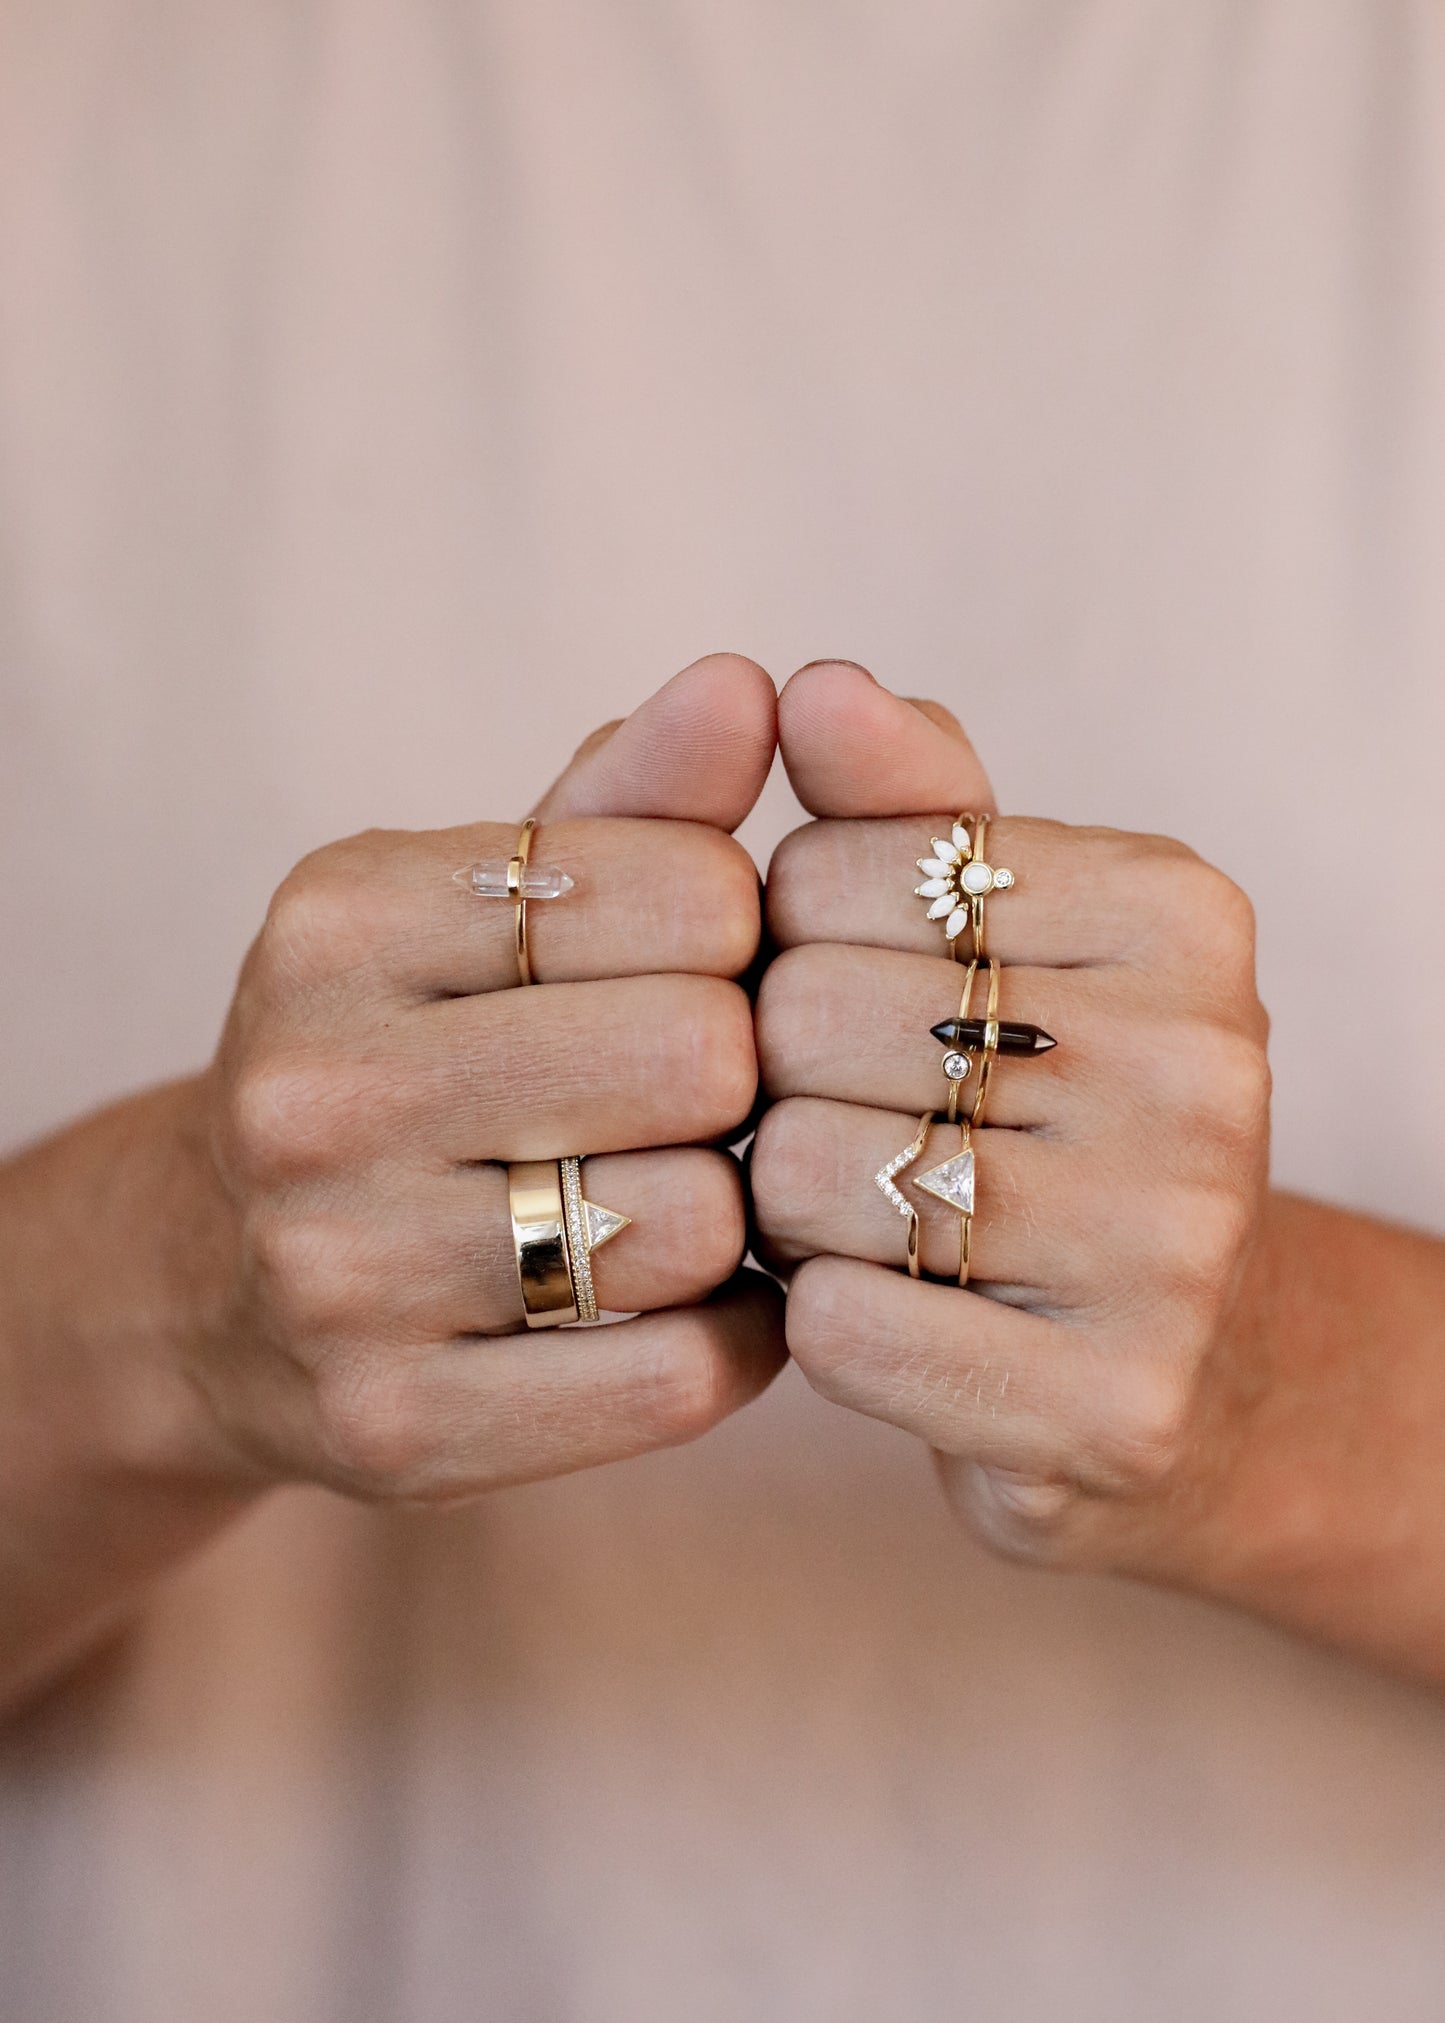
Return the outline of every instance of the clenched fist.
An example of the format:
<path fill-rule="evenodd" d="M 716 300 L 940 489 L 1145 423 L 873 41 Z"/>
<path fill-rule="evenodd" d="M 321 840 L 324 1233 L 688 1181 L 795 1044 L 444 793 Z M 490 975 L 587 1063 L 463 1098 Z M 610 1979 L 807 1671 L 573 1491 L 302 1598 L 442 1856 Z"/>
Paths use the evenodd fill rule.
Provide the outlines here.
<path fill-rule="evenodd" d="M 478 898 L 453 877 L 474 860 L 506 860 L 518 835 L 515 821 L 426 834 L 369 833 L 317 852 L 284 881 L 246 965 L 217 1061 L 199 1088 L 220 1196 L 230 1292 L 196 1372 L 228 1438 L 263 1470 L 379 1496 L 446 1497 L 617 1457 L 695 1435 L 765 1386 L 783 1358 L 776 1289 L 757 1273 L 738 1276 L 746 1225 L 739 1169 L 721 1144 L 748 1118 L 757 1085 L 751 1006 L 738 981 L 758 946 L 759 900 L 755 867 L 729 833 L 753 803 L 773 757 L 775 691 L 761 669 L 722 655 L 682 674 L 625 724 L 590 742 L 540 807 L 534 863 L 566 869 L 575 886 L 564 898 L 529 909 L 533 988 L 519 988 L 511 905 Z M 601 1307 L 640 1316 L 596 1331 L 526 1334 L 508 1206 L 507 1162 L 554 1160 L 584 1154 L 587 1192 L 632 1221 L 593 1266 Z"/>
<path fill-rule="evenodd" d="M 904 1272 L 906 1225 L 872 1179 L 914 1136 L 922 1111 L 947 1107 L 941 1048 L 929 1028 L 958 1013 L 962 970 L 915 892 L 918 860 L 963 809 L 992 810 L 992 791 L 970 744 L 946 711 L 893 698 L 860 669 L 835 663 L 803 669 L 780 699 L 780 746 L 798 796 L 816 818 L 780 845 L 767 878 L 768 922 L 779 952 L 764 976 L 757 1012 L 758 1050 L 767 1097 L 750 1168 L 763 1252 L 790 1272 L 786 1327 L 791 1353 L 823 1396 L 914 1431 L 937 1450 L 948 1493 L 992 1542 L 1012 1552 L 1073 1564 L 1126 1562 L 1140 1504 L 1170 1496 L 1185 1475 L 1207 1405 L 1206 1368 L 1239 1300 L 1266 1198 L 1268 1134 L 1267 1022 L 1255 990 L 1252 909 L 1236 886 L 1177 842 L 1037 820 L 994 818 L 988 856 L 1015 872 L 1016 885 L 987 899 L 987 952 L 1002 965 L 1000 1015 L 1044 1027 L 1058 1045 L 1032 1059 L 995 1059 L 984 1124 L 973 1135 L 977 1188 L 970 1287 L 914 1281 Z M 959 1129 L 940 1122 L 900 1186 L 919 1211 L 924 1274 L 957 1274 L 960 1217 L 911 1182 L 960 1150 Z"/>

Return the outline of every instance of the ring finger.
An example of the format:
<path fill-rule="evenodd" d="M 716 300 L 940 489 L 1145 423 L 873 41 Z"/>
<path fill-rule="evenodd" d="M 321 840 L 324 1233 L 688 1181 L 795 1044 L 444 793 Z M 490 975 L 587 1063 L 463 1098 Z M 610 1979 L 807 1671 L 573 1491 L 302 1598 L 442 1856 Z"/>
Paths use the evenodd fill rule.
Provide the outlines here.
<path fill-rule="evenodd" d="M 485 1164 L 401 1179 L 364 1208 L 292 1210 L 290 1241 L 304 1251 L 323 1307 L 331 1287 L 337 1331 L 350 1330 L 359 1311 L 399 1347 L 433 1344 L 469 1335 L 520 1332 L 525 1323 L 511 1226 L 506 1166 Z M 585 1198 L 628 1219 L 626 1226 L 592 1253 L 592 1271 L 599 1307 L 618 1314 L 691 1306 L 731 1277 L 741 1261 L 746 1236 L 741 1177 L 735 1161 L 718 1151 L 684 1148 L 590 1157 L 581 1164 Z M 310 1317 L 325 1327 L 329 1316 L 320 1311 Z"/>
<path fill-rule="evenodd" d="M 827 1253 L 901 1267 L 906 1263 L 907 1220 L 873 1177 L 910 1143 L 918 1127 L 918 1117 L 801 1096 L 776 1104 L 761 1119 L 752 1153 L 751 1184 L 761 1244 L 781 1264 Z M 1078 1154 L 1022 1132 L 983 1129 L 972 1134 L 977 1208 L 971 1230 L 971 1282 L 989 1284 L 1020 1304 L 1051 1311 L 1083 1309 L 1107 1294 L 1098 1272 L 1100 1188 L 1122 1201 L 1126 1176 L 1101 1174 L 1096 1154 L 1086 1183 Z M 957 1273 L 960 1259 L 960 1215 L 916 1184 L 926 1172 L 959 1155 L 959 1128 L 939 1122 L 932 1128 L 922 1154 L 891 1182 L 920 1214 L 920 1264 L 939 1277 Z M 1128 1276 L 1129 1239 L 1111 1224 L 1111 1268 Z"/>

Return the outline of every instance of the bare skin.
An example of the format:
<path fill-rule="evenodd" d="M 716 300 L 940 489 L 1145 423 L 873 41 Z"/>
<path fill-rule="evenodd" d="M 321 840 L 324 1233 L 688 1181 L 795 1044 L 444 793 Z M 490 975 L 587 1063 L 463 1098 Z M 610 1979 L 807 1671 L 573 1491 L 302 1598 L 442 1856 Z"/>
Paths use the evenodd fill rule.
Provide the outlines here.
<path fill-rule="evenodd" d="M 534 989 L 517 990 L 511 906 L 479 900 L 452 880 L 456 869 L 512 854 L 516 820 L 430 835 L 367 834 L 315 854 L 285 880 L 245 966 L 215 1062 L 207 1073 L 124 1103 L 19 1156 L 0 1172 L 0 1700 L 16 1705 L 127 1614 L 157 1575 L 275 1483 L 312 1481 L 367 1499 L 444 1500 L 692 1439 L 764 1388 L 784 1359 L 779 1289 L 742 1265 L 746 1218 L 738 1163 L 717 1146 L 748 1119 L 757 1084 L 750 1001 L 736 980 L 754 959 L 760 928 L 758 881 L 731 832 L 759 793 L 775 750 L 775 690 L 753 664 L 721 655 L 687 670 L 627 722 L 591 739 L 541 805 L 537 860 L 568 868 L 577 890 L 530 912 Z M 525 1332 L 507 1214 L 505 1162 L 586 1150 L 588 1195 L 634 1220 L 594 1263 L 600 1305 L 638 1317 L 595 1332 Z"/>
<path fill-rule="evenodd" d="M 752 664 L 721 657 L 688 670 L 626 723 L 591 739 L 542 805 L 548 853 L 580 877 L 567 903 L 533 908 L 537 991 L 511 990 L 510 913 L 457 890 L 452 870 L 511 849 L 510 823 L 426 836 L 361 836 L 308 859 L 284 885 L 249 959 L 214 1067 L 88 1119 L 0 1168 L 0 1701 L 17 1706 L 132 1611 L 156 1577 L 277 1482 L 315 1481 L 366 1499 L 450 1499 L 691 1438 L 764 1388 L 784 1355 L 777 1288 L 741 1272 L 745 1205 L 735 1165 L 714 1147 L 748 1116 L 759 1064 L 769 1098 L 751 1163 L 760 1246 L 788 1277 L 787 1344 L 823 1396 L 914 1430 L 934 1448 L 951 1503 L 997 1549 L 1034 1563 L 1129 1574 L 1233 1603 L 1416 1676 L 1445 1679 L 1445 1244 L 1268 1192 L 1268 1086 L 1248 902 L 1178 843 L 1001 818 L 990 854 L 1019 872 L 1018 889 L 990 900 L 990 945 L 1009 966 L 1004 1015 L 1036 1019 L 1060 1039 L 1054 1054 L 997 1069 L 982 1143 L 972 1290 L 914 1283 L 901 1273 L 903 1226 L 868 1179 L 943 1089 L 930 1023 L 956 1010 L 959 973 L 909 889 L 924 841 L 960 808 L 993 804 L 979 760 L 946 710 L 903 702 L 845 663 L 803 669 L 780 698 Z M 640 1315 L 600 1335 L 522 1334 L 499 1162 L 589 1148 L 588 1191 L 636 1222 L 596 1263 L 602 1305 Z M 810 824 L 781 846 L 769 876 L 769 918 L 778 947 L 752 1022 L 738 982 L 759 935 L 756 880 L 730 835 L 761 789 L 776 733 Z M 918 1196 L 929 1270 L 957 1261 L 957 1219 Z M 588 1035 L 588 1076 L 565 1072 L 577 1032 Z"/>
<path fill-rule="evenodd" d="M 782 843 L 768 873 L 768 922 L 781 952 L 764 977 L 756 1016 L 767 1109 L 750 1162 L 760 1246 L 790 1277 L 786 1323 L 791 1354 L 824 1397 L 914 1431 L 935 1449 L 946 1495 L 994 1548 L 1033 1564 L 1134 1575 L 1234 1604 L 1412 1675 L 1445 1680 L 1445 1243 L 1269 1191 L 1267 1022 L 1255 989 L 1253 915 L 1244 894 L 1177 842 L 1006 817 L 991 824 L 988 856 L 1018 873 L 1017 887 L 987 901 L 989 949 L 1006 967 L 1002 1014 L 1044 1025 L 1060 1045 L 1033 1061 L 998 1061 L 976 1150 L 979 1193 L 970 1290 L 911 1281 L 903 1272 L 906 1226 L 868 1178 L 947 1096 L 931 1025 L 957 1011 L 961 973 L 912 888 L 915 860 L 961 809 L 993 809 L 993 792 L 973 747 L 947 710 L 892 697 L 859 668 L 840 662 L 802 669 L 780 697 L 780 747 L 799 800 L 818 818 Z M 958 1216 L 918 1192 L 925 1269 L 957 1270 Z M 919 1170 L 958 1151 L 958 1131 L 937 1126 Z"/>

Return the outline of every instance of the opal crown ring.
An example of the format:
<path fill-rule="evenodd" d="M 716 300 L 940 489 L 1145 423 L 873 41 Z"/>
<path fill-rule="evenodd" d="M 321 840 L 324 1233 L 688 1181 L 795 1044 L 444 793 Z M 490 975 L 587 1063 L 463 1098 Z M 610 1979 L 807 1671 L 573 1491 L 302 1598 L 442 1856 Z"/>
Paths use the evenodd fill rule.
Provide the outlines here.
<path fill-rule="evenodd" d="M 966 929 L 971 930 L 970 956 L 976 960 L 983 956 L 983 901 L 993 891 L 1010 889 L 1016 882 L 1013 871 L 987 863 L 984 854 L 988 815 L 961 814 L 952 826 L 950 838 L 933 837 L 931 844 L 932 855 L 916 859 L 917 867 L 926 875 L 914 892 L 928 902 L 927 918 L 942 921 L 950 952 L 956 956 L 958 939 Z"/>

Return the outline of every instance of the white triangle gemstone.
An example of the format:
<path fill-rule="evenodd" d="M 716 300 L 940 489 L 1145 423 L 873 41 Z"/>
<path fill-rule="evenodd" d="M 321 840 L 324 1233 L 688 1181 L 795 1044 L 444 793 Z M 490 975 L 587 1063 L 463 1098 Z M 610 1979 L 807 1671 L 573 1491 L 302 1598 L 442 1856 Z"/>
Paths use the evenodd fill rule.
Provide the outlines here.
<path fill-rule="evenodd" d="M 918 1176 L 914 1183 L 917 1188 L 931 1194 L 964 1214 L 974 1214 L 975 1176 L 975 1156 L 970 1148 L 941 1165 Z"/>
<path fill-rule="evenodd" d="M 584 1201 L 589 1251 L 595 1251 L 630 1224 L 631 1219 L 588 1201 Z"/>

